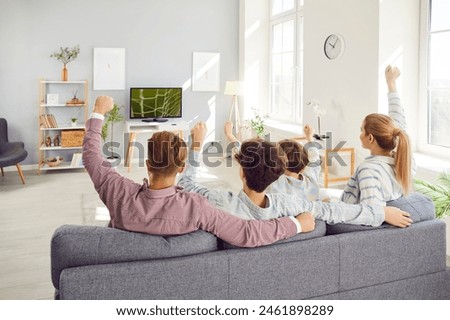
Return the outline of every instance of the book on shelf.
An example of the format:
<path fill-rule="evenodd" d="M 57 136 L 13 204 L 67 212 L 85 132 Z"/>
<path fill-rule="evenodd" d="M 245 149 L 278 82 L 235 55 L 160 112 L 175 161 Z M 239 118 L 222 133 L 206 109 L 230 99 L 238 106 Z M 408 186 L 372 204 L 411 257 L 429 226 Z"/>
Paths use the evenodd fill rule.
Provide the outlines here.
<path fill-rule="evenodd" d="M 72 167 L 78 167 L 83 166 L 82 155 L 82 153 L 80 152 L 75 152 L 72 157 L 71 166 Z"/>
<path fill-rule="evenodd" d="M 58 126 L 56 119 L 53 114 L 42 114 L 44 115 L 40 115 L 40 124 L 42 128 L 57 128 Z"/>

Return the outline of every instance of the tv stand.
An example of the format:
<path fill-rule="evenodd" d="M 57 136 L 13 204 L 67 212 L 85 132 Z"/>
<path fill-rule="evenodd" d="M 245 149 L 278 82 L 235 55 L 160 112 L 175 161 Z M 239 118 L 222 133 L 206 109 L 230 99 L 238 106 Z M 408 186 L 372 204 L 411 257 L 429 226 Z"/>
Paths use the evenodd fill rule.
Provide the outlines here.
<path fill-rule="evenodd" d="M 150 122 L 167 122 L 168 120 L 169 119 L 161 118 L 154 118 L 150 119 L 144 119 L 141 121 L 149 123 Z"/>

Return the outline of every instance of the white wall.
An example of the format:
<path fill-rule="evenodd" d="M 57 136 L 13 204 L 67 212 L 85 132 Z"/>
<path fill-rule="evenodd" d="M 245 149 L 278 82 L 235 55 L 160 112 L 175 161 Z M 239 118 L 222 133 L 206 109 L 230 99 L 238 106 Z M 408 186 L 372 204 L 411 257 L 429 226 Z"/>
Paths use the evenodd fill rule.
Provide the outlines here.
<path fill-rule="evenodd" d="M 401 96 L 406 115 L 408 126 L 408 132 L 414 150 L 417 146 L 417 132 L 419 107 L 419 45 L 420 23 L 420 0 L 385 0 L 380 2 L 380 18 L 379 23 L 380 27 L 379 54 L 379 112 L 387 113 L 388 107 L 386 95 L 387 89 L 384 74 L 385 67 L 389 64 L 397 66 L 402 72 L 397 84 L 398 90 Z"/>
<path fill-rule="evenodd" d="M 348 141 L 346 146 L 360 147 L 359 134 L 361 122 L 365 115 L 377 111 L 378 88 L 378 8 L 378 1 L 368 0 L 305 0 L 304 65 L 304 101 L 309 101 L 314 98 L 319 100 L 322 106 L 326 108 L 327 113 L 322 119 L 322 131 L 327 130 L 333 133 L 333 147 L 340 141 Z M 341 34 L 345 42 L 345 51 L 343 55 L 335 60 L 328 60 L 323 53 L 323 45 L 326 37 L 333 33 Z M 304 111 L 305 122 L 312 123 L 315 127 L 317 122 L 311 109 L 305 106 Z M 364 156 L 357 152 L 357 159 Z"/>
<path fill-rule="evenodd" d="M 61 62 L 48 56 L 60 47 L 80 45 L 81 51 L 78 59 L 68 65 L 70 80 L 87 79 L 92 85 L 92 53 L 94 47 L 120 47 L 126 49 L 126 91 L 93 91 L 90 84 L 90 111 L 95 97 L 101 94 L 111 95 L 119 105 L 128 106 L 129 92 L 128 88 L 132 86 L 187 86 L 183 99 L 183 118 L 188 121 L 207 120 L 213 124 L 211 137 L 222 139 L 222 126 L 227 116 L 230 100 L 223 95 L 225 81 L 238 78 L 238 39 L 239 11 L 238 0 L 150 0 L 123 1 L 119 0 L 82 0 L 72 1 L 50 0 L 31 1 L 27 0 L 1 0 L 0 5 L 0 39 L 2 43 L 0 53 L 0 116 L 8 120 L 10 131 L 10 140 L 24 140 L 29 155 L 24 164 L 37 163 L 38 97 L 38 80 L 43 77 L 49 79 L 59 79 L 62 67 Z M 189 86 L 192 70 L 192 54 L 196 51 L 221 52 L 221 87 L 219 92 L 192 92 Z M 124 129 L 124 125 L 118 125 L 118 129 Z M 216 133 L 214 126 L 220 127 Z"/>
<path fill-rule="evenodd" d="M 357 164 L 367 156 L 367 151 L 360 147 L 359 135 L 361 120 L 368 114 L 374 112 L 387 113 L 386 83 L 384 77 L 384 70 L 387 64 L 393 64 L 401 68 L 402 72 L 398 87 L 407 113 L 407 119 L 410 129 L 417 126 L 418 95 L 419 51 L 419 0 L 385 0 L 381 1 L 365 0 L 305 0 L 305 84 L 304 91 L 305 101 L 315 98 L 319 99 L 328 112 L 323 119 L 322 127 L 331 130 L 334 136 L 334 145 L 341 140 L 348 141 L 347 145 L 357 147 Z M 343 56 L 333 61 L 327 60 L 322 53 L 324 40 L 329 33 L 339 33 L 345 38 L 345 51 Z M 305 120 L 315 123 L 312 111 L 305 107 Z M 416 141 L 414 130 L 410 130 L 412 141 Z"/>
<path fill-rule="evenodd" d="M 268 68 L 269 62 L 269 23 L 268 19 L 269 15 L 269 0 L 240 0 L 241 5 L 240 18 L 241 22 L 240 33 L 240 79 L 245 81 L 245 91 L 246 95 L 242 99 L 245 106 L 241 113 L 244 119 L 252 118 L 254 115 L 250 108 L 266 111 L 268 110 L 269 100 L 269 72 Z"/>

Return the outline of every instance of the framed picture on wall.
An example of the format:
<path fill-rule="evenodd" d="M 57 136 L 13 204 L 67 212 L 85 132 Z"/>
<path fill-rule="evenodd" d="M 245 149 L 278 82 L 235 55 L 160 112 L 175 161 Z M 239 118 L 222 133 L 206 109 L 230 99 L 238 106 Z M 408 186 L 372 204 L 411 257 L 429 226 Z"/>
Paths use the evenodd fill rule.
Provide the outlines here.
<path fill-rule="evenodd" d="M 219 91 L 220 87 L 220 53 L 214 52 L 193 52 L 193 59 L 192 82 L 192 91 Z"/>
<path fill-rule="evenodd" d="M 125 48 L 94 48 L 93 59 L 93 90 L 125 90 Z"/>

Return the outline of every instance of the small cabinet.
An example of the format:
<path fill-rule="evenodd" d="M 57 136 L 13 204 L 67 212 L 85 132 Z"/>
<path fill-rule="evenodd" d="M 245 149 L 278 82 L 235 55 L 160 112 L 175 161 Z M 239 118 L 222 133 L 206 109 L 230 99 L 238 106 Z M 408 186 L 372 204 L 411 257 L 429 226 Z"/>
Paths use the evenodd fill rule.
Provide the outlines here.
<path fill-rule="evenodd" d="M 60 81 L 40 80 L 39 92 L 38 139 L 38 144 L 39 174 L 44 170 L 78 169 L 83 168 L 81 156 L 82 146 L 82 140 L 85 130 L 85 126 L 88 116 L 88 81 L 84 80 L 80 81 Z"/>

